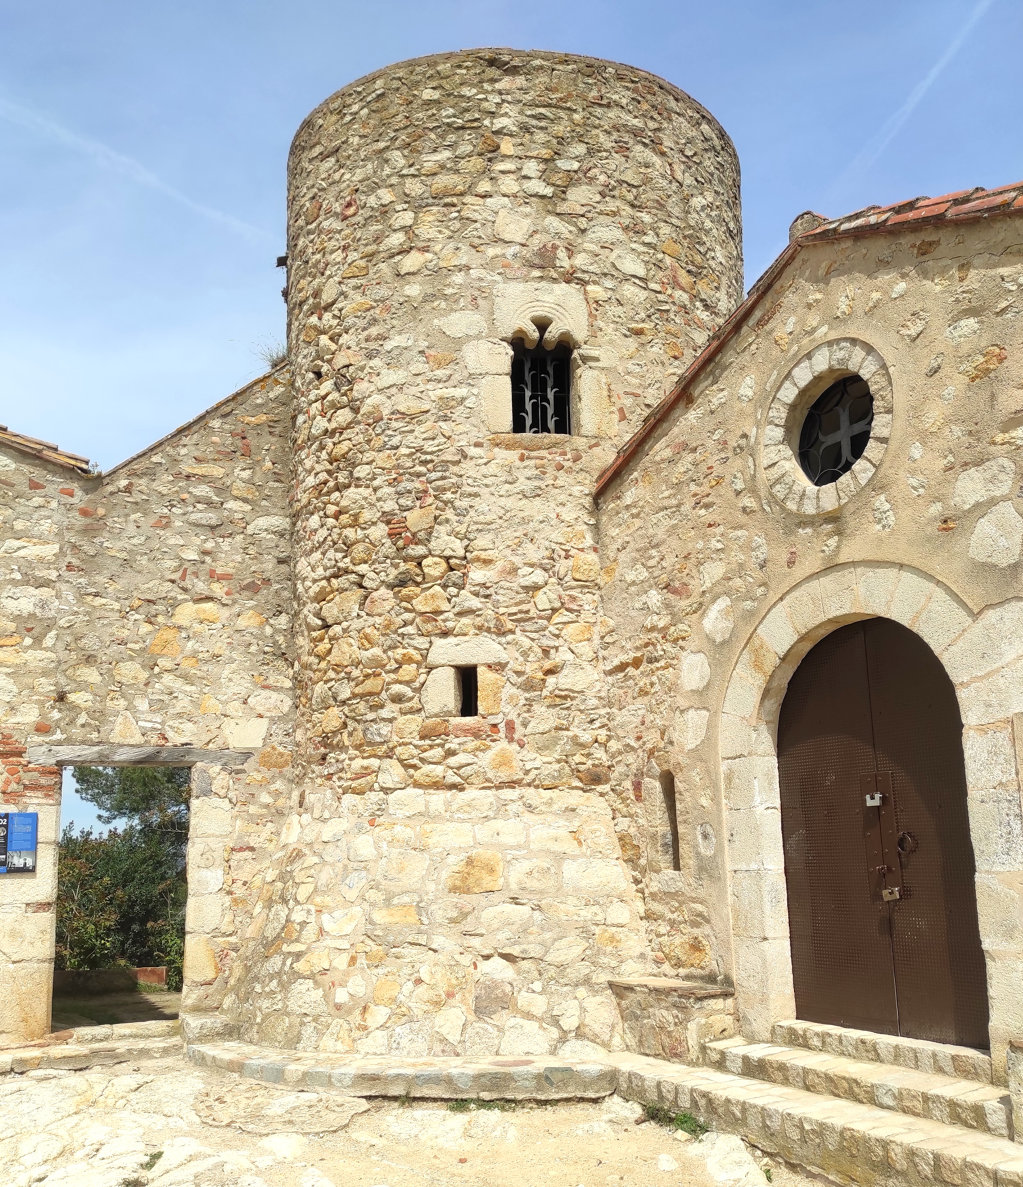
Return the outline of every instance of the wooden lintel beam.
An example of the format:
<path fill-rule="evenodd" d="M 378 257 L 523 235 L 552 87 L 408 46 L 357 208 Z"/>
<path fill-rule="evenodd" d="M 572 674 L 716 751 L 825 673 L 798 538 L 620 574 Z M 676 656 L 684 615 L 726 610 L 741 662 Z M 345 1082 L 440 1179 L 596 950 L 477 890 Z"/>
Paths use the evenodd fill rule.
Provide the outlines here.
<path fill-rule="evenodd" d="M 255 752 L 239 750 L 217 750 L 193 747 L 98 744 L 94 745 L 30 745 L 27 749 L 26 758 L 29 763 L 44 766 L 144 766 L 189 767 L 201 763 L 232 767 L 243 766 Z"/>

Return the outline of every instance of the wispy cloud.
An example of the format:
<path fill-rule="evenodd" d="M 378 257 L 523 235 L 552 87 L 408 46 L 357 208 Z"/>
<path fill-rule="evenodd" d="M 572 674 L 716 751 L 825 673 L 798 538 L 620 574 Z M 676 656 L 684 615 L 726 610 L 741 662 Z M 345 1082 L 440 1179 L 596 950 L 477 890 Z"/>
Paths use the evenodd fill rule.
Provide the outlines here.
<path fill-rule="evenodd" d="M 837 196 L 844 190 L 852 179 L 868 171 L 884 152 L 917 108 L 935 82 L 961 48 L 974 28 L 993 4 L 995 0 L 979 0 L 961 28 L 942 54 L 926 74 L 916 85 L 900 108 L 886 120 L 876 135 L 865 146 L 838 178 L 830 193 Z"/>
<path fill-rule="evenodd" d="M 195 214 L 219 224 L 249 238 L 270 239 L 267 232 L 230 214 L 195 200 L 165 181 L 137 160 L 113 149 L 100 141 L 80 134 L 52 119 L 44 113 L 0 97 L 0 118 L 57 142 L 91 159 L 103 167 L 126 178 L 139 185 L 153 190 Z"/>

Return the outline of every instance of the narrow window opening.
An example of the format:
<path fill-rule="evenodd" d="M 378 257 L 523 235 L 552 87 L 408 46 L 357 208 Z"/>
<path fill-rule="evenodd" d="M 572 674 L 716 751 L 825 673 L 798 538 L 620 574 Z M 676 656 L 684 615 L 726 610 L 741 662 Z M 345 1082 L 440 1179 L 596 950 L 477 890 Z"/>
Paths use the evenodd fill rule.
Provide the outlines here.
<path fill-rule="evenodd" d="M 678 825 L 676 811 L 676 796 L 675 779 L 672 771 L 663 771 L 660 776 L 660 786 L 666 815 L 670 832 L 671 858 L 671 869 L 677 871 L 681 869 Z"/>
<path fill-rule="evenodd" d="M 571 434 L 570 413 L 571 350 L 567 345 L 559 344 L 549 351 L 541 345 L 531 348 L 519 339 L 513 342 L 512 375 L 512 396 L 513 432 L 537 434 L 544 433 Z"/>
<path fill-rule="evenodd" d="M 478 715 L 478 670 L 476 666 L 457 669 L 459 679 L 460 697 L 460 707 L 459 716 L 464 717 L 474 717 Z"/>

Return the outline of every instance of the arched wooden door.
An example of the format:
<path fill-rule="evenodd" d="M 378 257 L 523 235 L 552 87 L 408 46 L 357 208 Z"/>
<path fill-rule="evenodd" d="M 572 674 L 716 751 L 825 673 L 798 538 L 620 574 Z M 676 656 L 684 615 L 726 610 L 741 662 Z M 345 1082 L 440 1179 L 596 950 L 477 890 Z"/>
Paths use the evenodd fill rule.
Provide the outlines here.
<path fill-rule="evenodd" d="M 888 619 L 870 619 L 835 630 L 807 654 L 790 682 L 780 715 L 778 745 L 783 838 L 796 1006 L 801 1019 L 982 1048 L 988 1046 L 985 968 L 979 935 L 961 739 L 962 725 L 953 686 L 936 656 L 916 634 Z"/>

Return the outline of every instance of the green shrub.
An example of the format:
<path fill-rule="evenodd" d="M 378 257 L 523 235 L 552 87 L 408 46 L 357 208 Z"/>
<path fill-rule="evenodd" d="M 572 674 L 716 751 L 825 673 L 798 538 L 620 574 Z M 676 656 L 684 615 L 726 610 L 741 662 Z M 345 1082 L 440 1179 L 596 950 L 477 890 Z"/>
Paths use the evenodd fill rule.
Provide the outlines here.
<path fill-rule="evenodd" d="M 167 966 L 168 988 L 181 988 L 186 897 L 185 858 L 188 830 L 189 771 L 170 768 L 97 768 L 75 767 L 75 779 L 82 797 L 98 805 L 102 822 L 126 821 L 125 826 L 98 837 L 89 828 L 76 833 L 69 825 L 60 837 L 57 915 L 57 968 L 92 969 L 107 967 Z"/>

